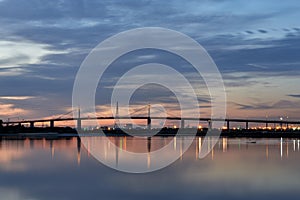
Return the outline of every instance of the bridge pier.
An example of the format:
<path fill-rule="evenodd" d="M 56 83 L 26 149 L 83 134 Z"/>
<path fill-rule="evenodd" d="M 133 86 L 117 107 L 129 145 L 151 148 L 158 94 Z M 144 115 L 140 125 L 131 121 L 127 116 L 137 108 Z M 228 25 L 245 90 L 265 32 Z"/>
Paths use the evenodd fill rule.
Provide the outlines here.
<path fill-rule="evenodd" d="M 152 105 L 148 104 L 148 114 L 147 123 L 147 127 L 150 131 L 151 127 L 151 116 L 150 118 L 151 114 L 151 106 Z"/>
<path fill-rule="evenodd" d="M 185 128 L 185 120 L 183 119 L 181 119 L 181 128 Z"/>
<path fill-rule="evenodd" d="M 81 123 L 81 115 L 80 108 L 78 108 L 78 112 L 77 125 L 77 131 L 81 131 L 82 128 Z"/>
<path fill-rule="evenodd" d="M 266 130 L 268 127 L 268 122 L 266 122 Z"/>
<path fill-rule="evenodd" d="M 227 130 L 230 130 L 230 123 L 228 119 L 227 122 Z"/>
<path fill-rule="evenodd" d="M 54 120 L 51 120 L 50 123 L 50 128 L 54 128 Z"/>
<path fill-rule="evenodd" d="M 147 119 L 147 127 L 150 131 L 151 127 L 151 118 L 149 116 Z"/>
<path fill-rule="evenodd" d="M 30 123 L 30 128 L 34 128 L 34 122 L 32 120 Z"/>
<path fill-rule="evenodd" d="M 250 129 L 249 128 L 249 122 L 247 120 L 246 125 L 246 130 Z"/>
<path fill-rule="evenodd" d="M 77 129 L 79 132 L 82 128 L 81 127 L 81 118 L 78 118 L 77 121 Z"/>
<path fill-rule="evenodd" d="M 208 120 L 208 129 L 211 130 L 212 128 L 212 121 L 210 120 Z"/>

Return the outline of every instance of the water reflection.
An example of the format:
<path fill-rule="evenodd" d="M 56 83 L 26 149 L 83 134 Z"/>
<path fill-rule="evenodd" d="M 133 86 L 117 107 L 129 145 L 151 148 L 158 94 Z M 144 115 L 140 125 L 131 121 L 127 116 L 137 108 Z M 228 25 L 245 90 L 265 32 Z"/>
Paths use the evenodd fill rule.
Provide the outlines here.
<path fill-rule="evenodd" d="M 96 138 L 101 140 L 101 137 L 90 137 L 86 140 L 88 141 L 87 150 L 82 146 L 80 138 L 75 137 L 70 139 L 50 140 L 43 139 L 41 140 L 26 139 L 22 140 L 0 140 L 0 162 L 3 166 L 10 163 L 14 160 L 27 156 L 32 151 L 49 151 L 52 160 L 59 151 L 60 156 L 65 155 L 70 158 L 74 155 L 78 165 L 80 165 L 82 147 L 87 153 L 88 157 L 90 157 L 90 146 L 93 141 Z M 299 152 L 300 146 L 300 139 L 258 139 L 254 141 L 250 141 L 247 139 L 238 139 L 220 138 L 210 153 L 210 158 L 214 160 L 214 155 L 224 154 L 234 152 L 241 152 L 254 150 L 261 153 L 262 146 L 265 150 L 265 158 L 268 159 L 270 154 L 275 155 L 279 152 L 278 156 L 282 159 L 284 158 L 288 158 L 291 153 Z M 156 138 L 148 137 L 144 138 L 122 137 L 111 137 L 110 139 L 116 146 L 112 145 L 111 143 L 104 140 L 99 147 L 99 151 L 103 151 L 106 159 L 114 159 L 117 166 L 118 165 L 118 161 L 123 151 L 136 152 L 145 152 L 146 150 L 148 156 L 146 160 L 148 166 L 151 163 L 150 152 L 160 149 L 171 141 L 173 142 L 173 150 L 182 152 L 184 140 L 189 140 L 189 137 L 177 137 L 172 141 L 173 138 L 169 137 L 163 138 Z M 203 147 L 203 138 L 197 136 L 187 153 L 182 155 L 181 160 L 184 156 L 188 156 L 192 153 L 192 149 L 194 149 L 195 157 L 197 159 L 201 159 L 199 156 Z M 209 137 L 208 142 L 207 149 L 210 149 L 212 145 L 217 138 Z M 76 147 L 76 155 L 73 153 Z M 290 147 L 293 152 L 289 152 Z M 249 147 L 255 147 L 253 149 Z"/>
<path fill-rule="evenodd" d="M 104 166 L 95 160 L 89 153 L 88 149 L 93 148 L 93 138 L 89 138 L 86 149 L 79 138 L 48 140 L 44 139 L 38 140 L 0 140 L 0 188 L 1 194 L 0 199 L 79 199 L 89 198 L 117 199 L 121 198 L 130 199 L 136 198 L 151 199 L 160 197 L 164 198 L 181 199 L 186 197 L 191 198 L 199 198 L 199 195 L 211 199 L 226 198 L 230 199 L 235 198 L 250 199 L 261 197 L 269 198 L 282 196 L 296 198 L 299 194 L 298 189 L 300 185 L 299 181 L 300 175 L 298 170 L 300 162 L 299 139 L 242 139 L 220 138 L 208 156 L 201 160 L 199 156 L 203 148 L 208 148 L 218 139 L 210 137 L 207 146 L 203 145 L 203 138 L 197 137 L 188 150 L 180 159 L 169 167 L 154 173 L 139 175 L 123 174 Z M 145 165 L 151 167 L 153 160 L 149 153 L 158 149 L 172 141 L 172 151 L 181 151 L 184 147 L 184 141 L 192 139 L 188 137 L 166 138 L 153 137 L 155 138 L 110 137 L 110 141 L 121 148 L 117 148 L 109 142 L 98 147 L 105 155 L 107 160 L 111 160 L 117 167 L 124 151 L 145 152 Z M 49 192 L 45 192 L 45 187 L 49 188 Z M 11 198 L 12 193 L 19 194 Z M 134 164 L 134 160 L 129 161 Z"/>
<path fill-rule="evenodd" d="M 88 145 L 86 150 L 82 145 L 80 138 L 75 137 L 70 139 L 52 140 L 48 140 L 44 139 L 40 140 L 27 139 L 23 140 L 0 140 L 0 163 L 3 164 L 8 163 L 15 159 L 22 157 L 32 151 L 42 150 L 46 151 L 48 149 L 53 160 L 57 151 L 64 154 L 73 154 L 73 149 L 76 148 L 76 160 L 79 165 L 80 163 L 82 147 L 89 155 L 90 145 Z M 213 159 L 215 153 L 226 153 L 250 150 L 249 147 L 253 146 L 258 153 L 262 146 L 264 146 L 266 159 L 268 159 L 270 154 L 276 154 L 278 151 L 281 159 L 288 158 L 290 153 L 288 149 L 292 148 L 292 152 L 299 152 L 300 146 L 300 139 L 258 139 L 254 141 L 250 141 L 247 139 L 237 139 L 221 138 L 210 153 Z M 110 142 L 102 143 L 99 149 L 104 151 L 107 159 L 112 158 L 118 163 L 119 154 L 123 151 L 138 152 L 151 152 L 157 150 L 170 142 L 173 141 L 173 150 L 182 152 L 184 141 L 190 139 L 189 137 L 177 137 L 172 141 L 172 138 L 154 138 L 150 137 L 144 138 L 122 137 L 111 137 L 110 140 L 116 145 L 116 149 Z M 191 149 L 195 149 L 195 158 L 200 159 L 199 155 L 200 155 L 202 149 L 203 139 L 199 137 L 194 140 L 189 151 L 182 156 L 186 156 L 192 152 Z M 216 138 L 210 137 L 208 141 L 207 149 L 210 149 Z M 89 144 L 96 138 L 90 136 L 87 140 Z M 96 137 L 97 139 L 101 139 L 101 137 Z M 279 147 L 277 151 L 275 147 Z M 69 158 L 72 155 L 68 155 Z"/>

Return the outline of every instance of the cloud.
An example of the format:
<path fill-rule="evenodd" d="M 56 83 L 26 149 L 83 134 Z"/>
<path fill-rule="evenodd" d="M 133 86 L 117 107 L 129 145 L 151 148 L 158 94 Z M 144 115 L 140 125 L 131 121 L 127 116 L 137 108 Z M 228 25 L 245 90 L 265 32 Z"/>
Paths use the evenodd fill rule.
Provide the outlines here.
<path fill-rule="evenodd" d="M 259 29 L 258 32 L 266 34 L 267 33 L 269 32 L 267 30 Z"/>
<path fill-rule="evenodd" d="M 290 95 L 286 95 L 288 96 L 296 98 L 300 98 L 300 94 L 288 94 Z"/>
<path fill-rule="evenodd" d="M 236 105 L 242 110 L 261 110 L 278 109 L 299 109 L 300 107 L 300 102 L 285 100 L 280 100 L 274 103 L 261 103 L 251 104 L 247 104 L 233 103 Z"/>
<path fill-rule="evenodd" d="M 10 41 L 0 41 L 0 52 L 1 56 L 0 63 L 0 68 L 4 68 L 17 67 L 24 65 L 34 64 L 38 64 L 41 63 L 43 57 L 50 54 L 57 54 L 64 53 L 66 52 L 50 50 L 51 46 L 46 44 L 41 44 L 30 41 L 22 40 L 24 39 L 18 39 L 20 40 Z"/>
<path fill-rule="evenodd" d="M 297 3 L 288 2 L 281 4 L 277 4 L 261 1 L 254 1 L 246 4 L 241 1 L 190 1 L 186 3 L 178 1 L 128 1 L 124 2 L 114 1 L 74 1 L 70 0 L 41 2 L 32 0 L 24 1 L 9 0 L 0 2 L 0 22 L 1 28 L 0 39 L 0 85 L 6 86 L 0 88 L 0 94 L 7 96 L 43 96 L 46 100 L 42 104 L 51 104 L 50 108 L 45 108 L 45 114 L 54 114 L 47 110 L 54 109 L 58 112 L 71 105 L 72 84 L 77 71 L 81 63 L 92 48 L 104 39 L 117 33 L 132 28 L 148 26 L 160 26 L 180 31 L 194 38 L 206 48 L 217 64 L 225 80 L 226 86 L 242 91 L 254 86 L 266 87 L 263 77 L 288 77 L 300 75 L 299 58 L 300 44 L 299 11 Z M 97 99 L 97 103 L 107 103 L 110 90 L 118 78 L 127 70 L 136 65 L 154 61 L 171 66 L 183 74 L 194 73 L 187 64 L 171 55 L 160 52 L 155 54 L 146 51 L 132 56 L 128 55 L 119 62 L 114 63 L 108 72 L 103 86 L 104 94 Z M 199 88 L 203 89 L 198 77 L 191 76 L 189 80 Z M 31 106 L 23 106 L 20 100 L 18 106 L 35 109 L 36 105 L 44 107 L 31 99 Z M 168 96 L 157 93 L 157 100 L 163 95 L 163 101 L 167 101 Z M 141 95 L 138 100 L 142 103 L 146 98 Z M 286 94 L 282 93 L 278 98 L 286 99 Z M 287 81 L 281 83 L 285 86 L 289 85 Z M 235 73 L 245 73 L 237 77 Z M 207 100 L 200 97 L 205 104 Z M 38 109 L 37 115 L 42 112 Z M 268 101 L 261 98 L 262 102 Z"/>
<path fill-rule="evenodd" d="M 34 98 L 35 97 L 29 96 L 0 96 L 0 99 L 7 100 L 26 100 Z"/>
<path fill-rule="evenodd" d="M 27 111 L 21 108 L 16 108 L 14 104 L 4 104 L 0 102 L 0 111 L 1 115 L 0 116 L 6 116 L 4 117 L 11 116 L 19 116 L 20 114 L 23 115 L 27 113 Z"/>

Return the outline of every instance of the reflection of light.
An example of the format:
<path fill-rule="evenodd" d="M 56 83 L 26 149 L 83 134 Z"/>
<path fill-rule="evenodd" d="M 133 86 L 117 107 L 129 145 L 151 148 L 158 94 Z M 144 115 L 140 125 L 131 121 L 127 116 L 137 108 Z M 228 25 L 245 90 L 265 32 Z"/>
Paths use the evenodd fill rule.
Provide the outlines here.
<path fill-rule="evenodd" d="M 173 147 L 175 151 L 176 149 L 177 145 L 176 147 L 177 139 L 178 138 L 174 137 L 173 143 Z"/>
<path fill-rule="evenodd" d="M 200 158 L 200 155 L 202 147 L 202 139 L 200 136 L 198 139 L 198 155 Z"/>
<path fill-rule="evenodd" d="M 123 146 L 123 147 L 126 152 L 127 148 L 127 139 L 128 138 L 124 137 Z"/>
<path fill-rule="evenodd" d="M 213 161 L 214 159 L 214 148 L 212 148 L 212 155 L 211 153 L 212 157 L 211 157 Z"/>
<path fill-rule="evenodd" d="M 182 161 L 183 151 L 183 142 L 181 137 L 180 144 L 180 158 Z"/>
<path fill-rule="evenodd" d="M 283 144 L 283 139 L 281 137 L 280 146 L 280 152 L 281 158 L 282 160 L 283 152 L 283 146 L 282 142 Z"/>
<path fill-rule="evenodd" d="M 269 156 L 269 148 L 268 143 L 267 141 L 266 150 L 266 157 L 268 160 Z"/>
<path fill-rule="evenodd" d="M 147 164 L 148 170 L 151 166 L 151 160 L 150 153 L 148 153 L 147 156 Z"/>
<path fill-rule="evenodd" d="M 227 150 L 227 138 L 223 138 L 222 142 L 223 140 L 223 152 L 226 152 Z"/>
<path fill-rule="evenodd" d="M 78 166 L 80 166 L 81 158 L 81 153 L 79 151 L 77 154 L 77 162 Z"/>
<path fill-rule="evenodd" d="M 299 139 L 298 142 L 298 150 L 299 152 L 300 141 Z"/>
<path fill-rule="evenodd" d="M 123 138 L 120 138 L 119 141 L 119 148 L 121 152 L 123 149 Z"/>
<path fill-rule="evenodd" d="M 296 149 L 296 140 L 293 140 L 293 150 L 295 153 Z"/>
<path fill-rule="evenodd" d="M 286 151 L 286 155 L 288 158 L 289 152 L 289 145 L 288 147 L 289 142 L 286 143 L 286 149 L 287 147 Z"/>

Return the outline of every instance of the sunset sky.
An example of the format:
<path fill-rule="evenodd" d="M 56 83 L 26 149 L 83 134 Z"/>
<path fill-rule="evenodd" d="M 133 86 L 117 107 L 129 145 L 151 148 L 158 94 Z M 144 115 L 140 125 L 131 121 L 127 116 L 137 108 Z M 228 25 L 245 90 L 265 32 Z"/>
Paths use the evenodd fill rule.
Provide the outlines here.
<path fill-rule="evenodd" d="M 287 117 L 291 119 L 300 119 L 300 21 L 300 5 L 298 0 L 276 1 L 244 1 L 240 0 L 230 1 L 221 0 L 187 1 L 146 1 L 142 0 L 128 1 L 61 0 L 57 1 L 19 0 L 0 0 L 0 119 L 29 119 L 56 116 L 70 111 L 72 104 L 72 90 L 76 73 L 87 54 L 100 42 L 113 35 L 133 28 L 150 27 L 163 27 L 182 32 L 199 42 L 206 49 L 217 65 L 223 77 L 227 95 L 227 117 L 243 117 L 272 118 Z M 111 104 L 109 100 L 111 91 L 116 79 L 132 66 L 150 62 L 166 63 L 190 77 L 193 70 L 185 70 L 186 63 L 166 52 L 146 50 L 133 53 L 123 57 L 116 61 L 107 72 L 106 79 L 99 83 L 99 92 L 96 96 L 99 109 Z M 151 101 L 168 105 L 172 108 L 173 99 L 165 98 L 173 95 L 166 90 L 155 86 L 151 86 L 151 92 L 140 91 L 136 96 L 135 104 L 144 105 Z M 199 95 L 200 107 L 207 108 L 208 98 L 204 90 L 203 95 Z M 190 81 L 196 85 L 198 80 L 191 78 Z"/>

